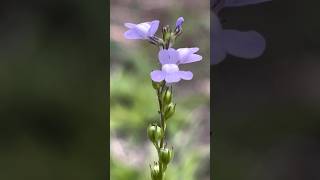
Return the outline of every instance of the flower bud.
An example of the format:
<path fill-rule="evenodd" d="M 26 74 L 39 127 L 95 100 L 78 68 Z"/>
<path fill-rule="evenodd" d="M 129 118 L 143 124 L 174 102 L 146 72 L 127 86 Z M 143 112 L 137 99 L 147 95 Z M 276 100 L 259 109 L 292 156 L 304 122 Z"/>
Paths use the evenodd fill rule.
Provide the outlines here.
<path fill-rule="evenodd" d="M 163 136 L 163 132 L 161 128 L 162 127 L 160 127 L 157 125 L 149 125 L 148 130 L 147 128 L 147 133 L 149 138 L 153 143 L 157 143 Z"/>
<path fill-rule="evenodd" d="M 160 171 L 160 168 L 158 163 L 155 163 L 153 167 L 152 165 L 152 168 L 150 164 L 151 175 L 152 180 L 162 180 L 162 175 Z"/>
<path fill-rule="evenodd" d="M 172 160 L 173 156 L 173 147 L 172 149 L 164 148 L 160 148 L 159 155 L 160 161 L 165 164 L 167 164 Z"/>
<path fill-rule="evenodd" d="M 175 109 L 176 105 L 171 102 L 167 107 L 165 113 L 165 119 L 169 119 L 175 112 Z"/>
<path fill-rule="evenodd" d="M 164 93 L 163 98 L 164 103 L 167 104 L 171 103 L 172 99 L 172 95 L 171 90 L 167 89 Z"/>
<path fill-rule="evenodd" d="M 171 31 L 169 26 L 167 25 L 168 26 L 164 26 L 162 30 L 163 35 L 163 39 L 167 39 L 165 37 L 166 34 L 170 34 Z"/>
<path fill-rule="evenodd" d="M 184 20 L 184 18 L 183 17 L 179 17 L 176 22 L 176 26 L 174 34 L 175 37 L 179 36 L 182 32 L 182 27 Z"/>
<path fill-rule="evenodd" d="M 181 29 L 182 27 L 183 21 L 184 23 L 184 18 L 183 17 L 179 17 L 176 22 L 176 29 Z"/>
<path fill-rule="evenodd" d="M 168 25 L 164 27 L 163 26 L 162 34 L 163 32 L 163 37 L 164 45 L 165 47 L 163 48 L 167 49 L 169 48 L 171 36 L 171 30 Z"/>

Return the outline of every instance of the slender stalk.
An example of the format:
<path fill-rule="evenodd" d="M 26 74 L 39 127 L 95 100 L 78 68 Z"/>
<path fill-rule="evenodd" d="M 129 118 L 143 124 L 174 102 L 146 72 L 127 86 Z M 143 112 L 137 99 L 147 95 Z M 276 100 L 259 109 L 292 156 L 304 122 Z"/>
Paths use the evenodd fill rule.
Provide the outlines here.
<path fill-rule="evenodd" d="M 163 130 L 163 134 L 164 134 L 160 141 L 160 145 L 158 149 L 157 148 L 159 160 L 159 170 L 161 174 L 161 180 L 164 178 L 164 172 L 165 168 L 163 163 L 160 160 L 160 148 L 163 148 L 164 144 L 165 134 L 165 122 L 164 109 L 164 105 L 162 97 L 163 92 L 165 88 L 165 84 L 163 84 L 157 91 L 158 101 L 159 105 L 160 121 L 160 126 Z"/>

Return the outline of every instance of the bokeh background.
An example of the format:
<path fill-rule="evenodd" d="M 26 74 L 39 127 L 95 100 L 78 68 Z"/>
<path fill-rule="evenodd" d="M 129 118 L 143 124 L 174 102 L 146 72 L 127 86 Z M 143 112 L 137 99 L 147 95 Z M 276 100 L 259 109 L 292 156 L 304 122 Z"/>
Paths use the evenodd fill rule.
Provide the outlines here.
<path fill-rule="evenodd" d="M 213 142 L 213 179 L 222 180 L 307 180 L 320 179 L 320 79 L 320 24 L 318 20 L 319 14 L 319 1 L 313 0 L 306 2 L 295 0 L 274 0 L 270 2 L 251 6 L 225 9 L 221 13 L 221 18 L 224 22 L 224 27 L 241 30 L 255 30 L 259 32 L 266 38 L 267 46 L 264 55 L 254 60 L 245 60 L 229 56 L 225 61 L 220 64 L 211 67 L 211 96 L 213 134 L 211 138 Z"/>
<path fill-rule="evenodd" d="M 107 105 L 108 66 L 106 61 L 108 36 L 106 32 L 107 21 L 106 4 L 104 0 L 95 2 L 74 0 L 38 0 L 22 1 L 16 0 L 10 1 L 2 0 L 0 4 L 0 121 L 0 180 L 7 180 L 90 180 L 107 179 L 107 153 L 108 149 L 106 127 L 108 126 Z"/>
<path fill-rule="evenodd" d="M 183 27 L 184 31 L 175 44 L 175 48 L 196 46 L 200 48 L 199 54 L 203 56 L 203 61 L 196 63 L 182 66 L 182 69 L 192 70 L 194 74 L 194 79 L 190 81 L 183 81 L 174 86 L 174 99 L 177 104 L 176 113 L 168 124 L 168 145 L 173 145 L 175 150 L 175 156 L 167 171 L 167 179 L 200 180 L 208 180 L 210 173 L 210 150 L 209 146 L 210 140 L 209 132 L 210 128 L 210 78 L 210 52 L 210 16 L 209 1 L 195 1 L 191 0 L 181 1 L 171 1 L 167 0 L 159 1 L 135 0 L 111 0 L 110 45 L 111 50 L 110 73 L 110 155 L 111 160 L 110 165 L 111 180 L 125 180 L 129 179 L 146 180 L 150 179 L 149 164 L 157 159 L 155 149 L 148 139 L 146 133 L 147 126 L 158 119 L 157 108 L 157 98 L 154 90 L 151 85 L 150 72 L 158 67 L 158 48 L 144 41 L 130 40 L 124 39 L 123 34 L 127 29 L 122 25 L 126 22 L 139 23 L 156 19 L 160 20 L 160 27 L 157 34 L 160 35 L 162 26 L 167 25 L 174 26 L 177 18 L 183 16 L 185 20 Z"/>

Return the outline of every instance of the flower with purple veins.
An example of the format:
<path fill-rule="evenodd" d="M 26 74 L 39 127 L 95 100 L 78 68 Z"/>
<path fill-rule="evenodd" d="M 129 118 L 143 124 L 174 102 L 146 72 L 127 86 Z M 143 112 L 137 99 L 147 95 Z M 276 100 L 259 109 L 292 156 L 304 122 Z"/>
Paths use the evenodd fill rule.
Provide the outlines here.
<path fill-rule="evenodd" d="M 159 60 L 162 66 L 162 70 L 155 70 L 151 72 L 151 79 L 156 82 L 160 82 L 164 80 L 168 83 L 175 83 L 180 81 L 181 79 L 186 80 L 191 80 L 193 77 L 193 73 L 190 71 L 180 71 L 178 65 L 181 64 L 191 63 L 194 62 L 199 61 L 203 58 L 199 55 L 193 53 L 197 52 L 200 48 L 182 48 L 178 50 L 172 49 L 174 48 L 168 48 L 170 49 L 166 49 L 160 50 L 160 51 L 158 55 Z"/>
<path fill-rule="evenodd" d="M 149 37 L 153 37 L 157 30 L 159 26 L 159 20 L 153 20 L 155 21 L 148 22 L 144 22 L 139 24 L 127 23 L 123 24 L 130 30 L 127 30 L 124 34 L 124 36 L 128 39 L 142 39 L 147 40 L 151 38 Z"/>

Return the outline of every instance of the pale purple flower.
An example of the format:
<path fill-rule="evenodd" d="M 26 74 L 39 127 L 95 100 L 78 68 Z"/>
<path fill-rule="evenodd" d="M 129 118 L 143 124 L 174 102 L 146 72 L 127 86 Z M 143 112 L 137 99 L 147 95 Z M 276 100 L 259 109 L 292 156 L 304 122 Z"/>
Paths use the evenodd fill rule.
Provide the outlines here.
<path fill-rule="evenodd" d="M 197 52 L 200 48 L 183 48 L 176 50 L 172 48 L 168 48 L 170 49 L 164 49 L 159 51 L 158 57 L 160 62 L 162 66 L 162 70 L 155 70 L 151 72 L 151 79 L 156 82 L 160 82 L 164 80 L 168 83 L 175 83 L 180 81 L 181 79 L 186 80 L 191 80 L 193 77 L 193 73 L 190 71 L 181 71 L 178 66 L 180 64 L 185 64 L 199 61 L 203 58 L 199 55 L 193 53 Z"/>
<path fill-rule="evenodd" d="M 127 30 L 124 34 L 124 36 L 128 39 L 148 39 L 151 37 L 153 37 L 157 30 L 159 26 L 159 20 L 153 20 L 155 21 L 148 22 L 144 22 L 139 24 L 127 23 L 123 24 L 130 30 Z"/>
<path fill-rule="evenodd" d="M 176 29 L 181 29 L 184 21 L 184 18 L 183 17 L 179 17 L 176 22 Z"/>
<path fill-rule="evenodd" d="M 213 0 L 213 12 L 211 16 L 211 21 L 212 20 L 211 24 L 212 28 L 211 35 L 212 49 L 211 64 L 217 64 L 224 60 L 228 54 L 238 57 L 246 59 L 253 59 L 261 56 L 265 49 L 265 41 L 264 37 L 257 32 L 252 30 L 248 31 L 239 31 L 235 30 L 223 29 L 219 19 L 216 13 L 219 13 L 220 10 L 225 7 L 234 7 L 255 4 L 270 1 L 272 0 Z"/>

